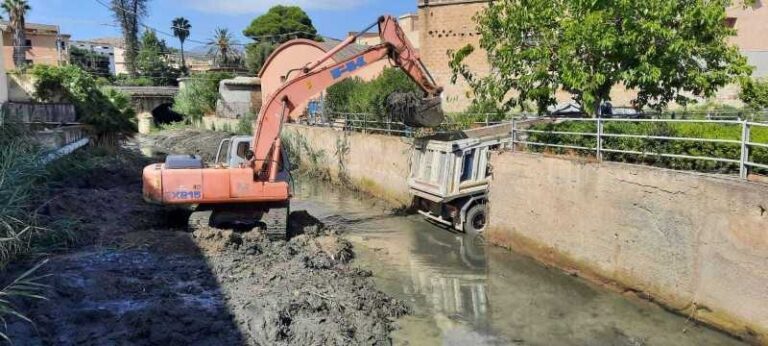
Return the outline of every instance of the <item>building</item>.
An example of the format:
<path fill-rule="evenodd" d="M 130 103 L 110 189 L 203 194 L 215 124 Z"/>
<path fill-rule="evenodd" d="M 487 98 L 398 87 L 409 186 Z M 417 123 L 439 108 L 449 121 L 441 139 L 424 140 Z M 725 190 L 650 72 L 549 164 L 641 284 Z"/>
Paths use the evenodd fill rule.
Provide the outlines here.
<path fill-rule="evenodd" d="M 71 41 L 70 46 L 70 55 L 71 63 L 82 66 L 86 66 L 88 70 L 108 71 L 109 75 L 116 75 L 116 66 L 115 47 L 104 43 L 88 41 Z M 84 57 L 86 61 L 75 61 L 77 50 L 90 53 L 90 57 Z"/>
<path fill-rule="evenodd" d="M 95 47 L 97 51 L 101 51 L 107 53 L 112 58 L 110 62 L 110 70 L 113 75 L 128 74 L 125 57 L 125 46 L 124 39 L 119 37 L 106 37 L 102 38 L 97 38 L 86 41 L 86 46 L 91 45 Z"/>
<path fill-rule="evenodd" d="M 272 94 L 286 81 L 299 75 L 297 69 L 317 60 L 338 45 L 340 41 L 328 38 L 321 42 L 305 39 L 296 39 L 283 43 L 272 53 L 264 64 L 259 74 L 262 94 L 262 103 L 266 103 L 268 97 Z M 364 51 L 368 46 L 356 44 L 351 44 L 335 54 L 332 58 L 324 62 L 321 67 L 334 65 Z M 355 76 L 359 77 L 365 80 L 371 80 L 378 76 L 390 63 L 386 60 L 382 60 L 366 66 L 355 72 Z M 291 114 L 292 117 L 297 117 L 304 113 L 307 104 L 298 105 Z M 325 89 L 317 89 L 315 96 L 319 97 Z"/>
<path fill-rule="evenodd" d="M 58 26 L 44 24 L 26 23 L 25 33 L 26 37 L 25 45 L 28 49 L 26 54 L 27 56 L 27 63 L 31 65 L 40 64 L 56 66 L 64 65 L 68 63 L 69 57 L 68 49 L 69 45 L 70 35 L 61 33 Z M 11 70 L 16 69 L 13 59 L 13 51 L 14 45 L 12 31 L 7 21 L 0 21 L 0 27 L 3 37 L 3 62 L 6 70 Z"/>
<path fill-rule="evenodd" d="M 418 32 L 420 47 L 420 56 L 437 83 L 445 88 L 443 95 L 443 109 L 447 112 L 459 112 L 465 110 L 471 103 L 473 99 L 471 88 L 460 77 L 455 85 L 451 83 L 451 72 L 448 52 L 457 50 L 469 44 L 479 49 L 479 34 L 476 29 L 476 25 L 472 17 L 486 6 L 487 1 L 453 0 L 418 0 Z M 466 63 L 474 73 L 486 75 L 491 71 L 484 51 L 478 49 L 466 59 Z"/>
<path fill-rule="evenodd" d="M 768 0 L 757 0 L 754 5 L 747 7 L 739 5 L 734 5 L 727 10 L 728 18 L 726 24 L 737 29 L 737 35 L 730 41 L 741 49 L 742 53 L 755 68 L 753 76 L 758 77 L 768 77 Z"/>
<path fill-rule="evenodd" d="M 479 34 L 476 29 L 476 24 L 473 20 L 474 15 L 484 8 L 489 1 L 485 0 L 418 0 L 418 35 L 420 39 L 420 55 L 434 77 L 445 89 L 443 96 L 443 109 L 448 112 L 458 112 L 466 110 L 473 100 L 473 91 L 460 77 L 455 84 L 450 83 L 451 75 L 448 52 L 457 50 L 470 43 L 477 49 L 465 61 L 472 71 L 480 75 L 488 75 L 491 70 L 484 51 L 479 49 Z M 768 0 L 757 0 L 753 6 L 745 7 L 737 4 L 727 9 L 729 18 L 725 23 L 737 29 L 737 35 L 730 40 L 741 49 L 751 65 L 755 66 L 754 77 L 768 77 L 768 10 Z M 723 88 L 716 97 L 717 102 L 732 104 L 739 104 L 738 95 L 738 86 L 730 85 Z M 612 91 L 611 95 L 614 105 L 628 105 L 635 96 L 634 92 L 619 86 Z M 556 96 L 559 102 L 568 102 L 572 96 L 564 92 L 558 92 Z"/>

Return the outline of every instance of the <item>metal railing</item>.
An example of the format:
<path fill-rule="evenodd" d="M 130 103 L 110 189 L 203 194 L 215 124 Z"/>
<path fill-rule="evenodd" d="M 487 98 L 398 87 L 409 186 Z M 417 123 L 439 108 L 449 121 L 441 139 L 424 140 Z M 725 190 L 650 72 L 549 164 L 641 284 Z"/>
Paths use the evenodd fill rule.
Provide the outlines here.
<path fill-rule="evenodd" d="M 593 152 L 599 163 L 605 159 L 606 154 L 620 154 L 633 155 L 639 157 L 651 157 L 675 159 L 709 161 L 739 166 L 739 177 L 746 180 L 750 171 L 755 168 L 768 171 L 768 164 L 754 162 L 750 157 L 751 151 L 755 148 L 768 149 L 768 143 L 760 143 L 753 141 L 752 129 L 756 127 L 768 129 L 768 123 L 755 122 L 744 120 L 699 120 L 677 119 L 618 119 L 596 118 L 592 119 L 578 118 L 558 118 L 552 120 L 558 123 L 569 122 L 594 123 L 594 131 L 584 132 L 572 131 L 542 130 L 520 127 L 517 121 L 513 120 L 512 141 L 513 150 L 519 145 L 526 147 L 551 148 L 575 150 L 589 152 Z M 739 139 L 669 136 L 652 134 L 639 134 L 612 132 L 606 131 L 606 125 L 620 123 L 654 123 L 671 125 L 676 124 L 710 124 L 720 126 L 740 127 L 741 134 Z M 611 139 L 634 139 L 658 142 L 692 142 L 721 144 L 727 146 L 739 146 L 739 158 L 721 156 L 692 155 L 684 153 L 648 151 L 630 150 L 618 147 L 612 147 L 605 142 Z M 587 146 L 568 142 L 564 143 L 556 143 L 538 142 L 530 139 L 537 134 L 560 137 L 581 137 L 594 138 L 594 146 Z"/>
<path fill-rule="evenodd" d="M 410 127 L 402 122 L 383 119 L 374 114 L 368 113 L 342 112 L 335 112 L 328 114 L 321 114 L 309 116 L 305 119 L 307 125 L 327 127 L 332 127 L 349 131 L 411 137 L 415 136 L 421 133 L 419 129 Z M 497 125 L 504 123 L 509 123 L 509 121 L 491 121 L 489 117 L 485 117 L 485 121 L 477 121 L 466 123 L 445 122 L 439 126 L 430 130 L 430 134 L 439 133 L 446 133 L 464 130 L 472 128 Z"/>

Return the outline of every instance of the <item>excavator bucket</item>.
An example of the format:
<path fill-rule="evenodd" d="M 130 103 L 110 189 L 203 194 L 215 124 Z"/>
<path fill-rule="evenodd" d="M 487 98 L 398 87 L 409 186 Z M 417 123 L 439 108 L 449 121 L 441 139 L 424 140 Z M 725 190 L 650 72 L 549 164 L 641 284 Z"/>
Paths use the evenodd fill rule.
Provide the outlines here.
<path fill-rule="evenodd" d="M 422 98 L 412 93 L 393 93 L 387 99 L 387 109 L 392 119 L 396 119 L 401 121 L 408 126 L 417 128 L 426 127 L 430 128 L 439 126 L 443 123 L 444 117 L 441 107 L 441 99 L 438 97 Z"/>

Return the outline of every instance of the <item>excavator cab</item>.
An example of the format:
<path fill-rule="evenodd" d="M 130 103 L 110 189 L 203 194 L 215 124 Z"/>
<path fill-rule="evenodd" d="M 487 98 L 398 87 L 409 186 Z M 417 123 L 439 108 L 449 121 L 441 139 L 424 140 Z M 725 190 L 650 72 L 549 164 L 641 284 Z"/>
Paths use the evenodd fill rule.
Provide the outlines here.
<path fill-rule="evenodd" d="M 253 158 L 253 152 L 251 149 L 252 137 L 248 136 L 234 136 L 221 141 L 216 155 L 213 167 L 218 168 L 246 168 L 250 159 Z M 290 164 L 287 153 L 283 147 L 280 154 L 281 159 L 278 166 L 278 174 L 276 178 L 277 181 L 288 181 L 290 177 Z"/>
<path fill-rule="evenodd" d="M 232 136 L 221 141 L 216 154 L 214 163 L 214 167 L 220 167 L 231 168 L 244 167 L 249 159 L 254 155 L 250 148 L 252 139 L 250 136 Z"/>

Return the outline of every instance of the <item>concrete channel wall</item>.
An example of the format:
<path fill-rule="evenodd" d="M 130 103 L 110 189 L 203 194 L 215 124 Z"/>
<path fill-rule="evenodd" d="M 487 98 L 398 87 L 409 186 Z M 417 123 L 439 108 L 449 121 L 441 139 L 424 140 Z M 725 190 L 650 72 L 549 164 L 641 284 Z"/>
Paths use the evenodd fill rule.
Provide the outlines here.
<path fill-rule="evenodd" d="M 411 200 L 408 190 L 407 180 L 409 168 L 411 143 L 409 139 L 390 136 L 343 132 L 329 128 L 287 124 L 284 129 L 285 139 L 300 155 L 301 163 L 310 169 L 326 170 L 331 179 L 342 182 L 362 191 L 373 194 L 392 203 L 400 205 L 409 205 Z"/>
<path fill-rule="evenodd" d="M 531 154 L 506 152 L 492 157 L 494 173 L 490 194 L 490 226 L 487 236 L 492 243 L 511 248 L 558 267 L 656 301 L 674 310 L 761 344 L 768 344 L 768 185 L 718 177 L 617 163 L 590 163 Z"/>

